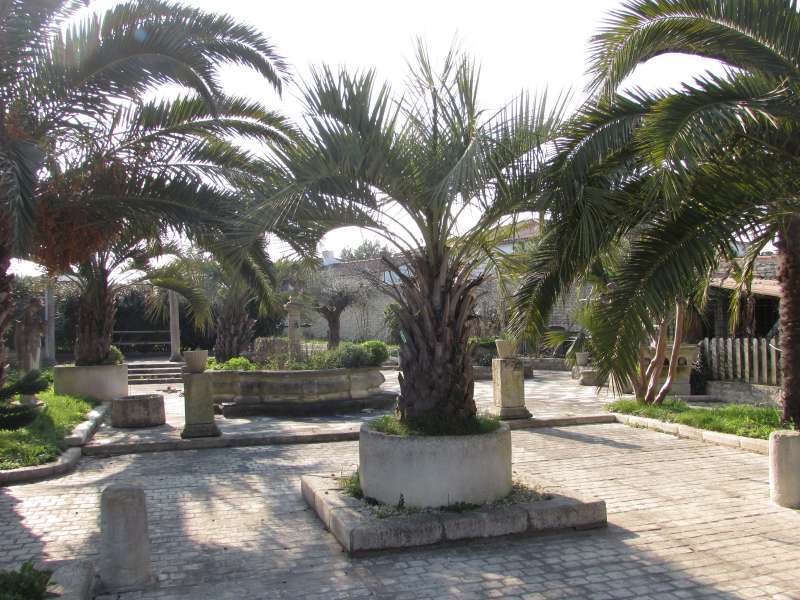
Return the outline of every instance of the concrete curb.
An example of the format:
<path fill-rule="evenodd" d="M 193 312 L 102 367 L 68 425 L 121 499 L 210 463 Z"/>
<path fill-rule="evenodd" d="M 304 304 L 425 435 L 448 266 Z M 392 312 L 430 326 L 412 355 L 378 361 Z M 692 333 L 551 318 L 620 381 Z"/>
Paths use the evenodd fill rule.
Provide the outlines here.
<path fill-rule="evenodd" d="M 82 446 L 88 442 L 96 431 L 99 425 L 105 417 L 109 408 L 109 403 L 104 403 L 88 413 L 87 420 L 79 424 L 74 428 L 69 436 L 65 437 L 64 441 L 69 447 Z"/>
<path fill-rule="evenodd" d="M 524 481 L 530 486 L 545 490 L 550 499 L 506 505 L 490 505 L 461 513 L 422 511 L 418 513 L 381 518 L 365 510 L 365 503 L 345 495 L 340 490 L 335 477 L 324 475 L 302 475 L 301 480 L 301 493 L 307 503 L 348 554 L 359 555 L 371 551 L 450 543 L 462 540 L 510 535 L 522 535 L 554 530 L 599 528 L 607 525 L 606 503 L 602 499 L 580 495 L 562 486 L 550 486 L 546 482 Z"/>
<path fill-rule="evenodd" d="M 150 442 L 91 444 L 85 445 L 82 450 L 83 454 L 87 456 L 102 456 L 173 451 L 258 446 L 323 443 L 352 441 L 358 440 L 359 434 L 358 429 L 349 430 L 326 433 L 249 435 L 245 436 L 227 436 L 200 438 L 178 439 L 159 442 Z"/>
<path fill-rule="evenodd" d="M 150 442 L 90 443 L 83 446 L 82 453 L 87 456 L 103 456 L 188 450 L 277 445 L 328 443 L 354 441 L 359 439 L 360 425 L 342 431 L 292 434 L 259 434 L 236 436 L 224 434 L 218 437 L 175 439 L 158 442 Z M 557 427 L 613 423 L 617 422 L 614 416 L 609 414 L 538 418 L 506 421 L 512 430 L 551 427 Z"/>
<path fill-rule="evenodd" d="M 646 428 L 663 433 L 671 434 L 681 438 L 685 438 L 766 455 L 769 455 L 769 441 L 765 440 L 700 429 L 680 424 L 665 422 L 654 419 L 618 413 L 611 413 L 615 418 L 617 422 L 634 427 Z"/>
<path fill-rule="evenodd" d="M 0 485 L 5 485 L 31 482 L 49 478 L 67 473 L 75 467 L 81 456 L 81 450 L 77 447 L 72 447 L 65 450 L 56 461 L 41 465 L 8 470 L 0 470 Z"/>

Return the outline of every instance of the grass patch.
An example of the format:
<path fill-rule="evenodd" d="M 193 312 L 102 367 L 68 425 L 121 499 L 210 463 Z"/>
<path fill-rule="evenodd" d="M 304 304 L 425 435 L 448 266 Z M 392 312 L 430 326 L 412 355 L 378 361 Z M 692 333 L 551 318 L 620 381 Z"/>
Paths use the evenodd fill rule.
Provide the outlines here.
<path fill-rule="evenodd" d="M 359 499 L 363 499 L 363 492 L 361 488 L 360 479 L 358 472 L 357 472 L 347 477 L 342 477 L 337 480 L 343 493 L 354 498 Z"/>
<path fill-rule="evenodd" d="M 16 430 L 0 430 L 0 469 L 12 469 L 43 464 L 55 460 L 66 447 L 63 438 L 79 423 L 84 420 L 85 416 L 97 402 L 81 398 L 64 395 L 56 395 L 51 389 L 36 395 L 45 405 L 31 424 Z"/>
<path fill-rule="evenodd" d="M 382 433 L 406 437 L 411 436 L 455 436 L 484 434 L 494 432 L 500 425 L 500 420 L 494 417 L 484 416 L 478 416 L 467 419 L 456 420 L 423 418 L 411 419 L 403 421 L 393 416 L 385 416 L 370 422 L 370 427 L 374 430 Z"/>
<path fill-rule="evenodd" d="M 650 405 L 631 400 L 619 400 L 607 406 L 608 411 L 651 418 L 663 421 L 683 424 L 701 429 L 760 439 L 767 439 L 772 431 L 788 428 L 781 424 L 781 415 L 777 408 L 735 404 L 712 408 L 692 408 L 682 401 L 673 399 L 666 399 L 662 405 Z"/>

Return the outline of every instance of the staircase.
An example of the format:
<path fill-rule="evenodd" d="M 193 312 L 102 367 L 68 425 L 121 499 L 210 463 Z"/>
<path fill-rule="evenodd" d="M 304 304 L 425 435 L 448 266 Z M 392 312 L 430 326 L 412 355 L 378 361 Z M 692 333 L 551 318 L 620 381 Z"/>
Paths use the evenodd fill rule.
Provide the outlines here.
<path fill-rule="evenodd" d="M 183 363 L 165 362 L 154 362 L 152 363 L 135 363 L 129 364 L 128 371 L 128 385 L 149 384 L 182 383 L 182 371 Z"/>

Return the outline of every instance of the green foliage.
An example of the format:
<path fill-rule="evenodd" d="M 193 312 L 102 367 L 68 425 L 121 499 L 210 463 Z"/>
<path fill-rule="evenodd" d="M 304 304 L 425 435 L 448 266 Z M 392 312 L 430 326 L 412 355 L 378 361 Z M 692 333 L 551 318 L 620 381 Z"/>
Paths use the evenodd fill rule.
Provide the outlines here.
<path fill-rule="evenodd" d="M 55 460 L 65 447 L 63 439 L 75 426 L 82 421 L 94 404 L 93 400 L 64 395 L 57 395 L 50 390 L 38 395 L 45 405 L 33 421 L 27 426 L 14 430 L 0 430 L 0 469 L 11 469 L 42 464 Z"/>
<path fill-rule="evenodd" d="M 346 247 L 341 251 L 340 259 L 344 261 L 367 260 L 391 255 L 388 246 L 384 245 L 377 241 L 365 240 L 362 243 L 354 248 Z"/>
<path fill-rule="evenodd" d="M 9 381 L 7 385 L 0 390 L 0 404 L 18 394 L 35 394 L 45 390 L 49 387 L 49 382 L 39 371 L 34 370 L 27 373 L 21 378 Z"/>
<path fill-rule="evenodd" d="M 399 344 L 401 341 L 401 326 L 397 311 L 401 307 L 396 303 L 391 303 L 384 308 L 384 321 L 388 334 L 389 341 L 393 344 Z"/>
<path fill-rule="evenodd" d="M 403 421 L 396 417 L 388 415 L 370 422 L 370 427 L 374 430 L 382 433 L 401 436 L 456 436 L 485 434 L 495 431 L 500 425 L 500 420 L 494 417 L 484 416 L 478 416 L 460 420 L 441 419 L 429 417 L 410 419 Z"/>
<path fill-rule="evenodd" d="M 44 600 L 47 596 L 46 589 L 51 573 L 47 571 L 40 571 L 35 569 L 29 560 L 23 564 L 19 571 L 0 571 L 0 600 Z"/>
<path fill-rule="evenodd" d="M 781 423 L 781 416 L 778 409 L 771 407 L 760 407 L 748 405 L 727 405 L 711 409 L 689 407 L 685 402 L 668 398 L 662 405 L 650 405 L 631 400 L 620 400 L 606 406 L 609 411 L 646 417 L 668 422 L 678 423 L 702 429 L 767 440 L 772 431 L 785 428 Z"/>
<path fill-rule="evenodd" d="M 124 355 L 118 347 L 111 345 L 109 349 L 109 353 L 107 359 L 103 364 L 118 365 L 124 363 Z"/>
<path fill-rule="evenodd" d="M 365 342 L 361 342 L 361 344 L 369 354 L 370 358 L 370 366 L 380 366 L 388 360 L 389 356 L 389 348 L 385 343 L 380 340 L 368 340 Z"/>
<path fill-rule="evenodd" d="M 364 497 L 360 482 L 360 477 L 358 471 L 347 477 L 338 478 L 338 482 L 343 493 L 354 498 L 360 499 Z"/>
<path fill-rule="evenodd" d="M 237 356 L 230 359 L 224 362 L 219 362 L 213 358 L 208 358 L 207 367 L 210 370 L 239 371 L 250 371 L 257 370 L 260 366 L 245 357 Z"/>

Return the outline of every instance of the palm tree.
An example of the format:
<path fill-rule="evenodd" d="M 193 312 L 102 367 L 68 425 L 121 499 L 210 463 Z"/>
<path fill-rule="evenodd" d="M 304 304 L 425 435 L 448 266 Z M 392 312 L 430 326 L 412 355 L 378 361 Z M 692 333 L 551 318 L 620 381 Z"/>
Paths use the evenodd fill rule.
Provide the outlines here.
<path fill-rule="evenodd" d="M 800 204 L 796 182 L 798 138 L 796 99 L 800 83 L 800 22 L 796 2 L 785 0 L 634 0 L 612 14 L 607 25 L 593 40 L 591 69 L 597 94 L 574 121 L 562 147 L 550 199 L 554 217 L 549 243 L 550 265 L 544 252 L 530 261 L 531 274 L 519 297 L 520 316 L 537 326 L 563 282 L 575 279 L 596 253 L 626 237 L 633 240 L 600 309 L 602 327 L 599 352 L 606 370 L 634 371 L 639 347 L 643 332 L 670 315 L 676 300 L 699 284 L 720 259 L 734 256 L 736 242 L 751 241 L 751 251 L 743 267 L 750 270 L 759 250 L 776 237 L 781 259 L 781 341 L 783 372 L 783 419 L 800 425 L 800 225 Z M 642 62 L 672 51 L 720 60 L 727 68 L 723 75 L 706 74 L 672 93 L 617 92 L 625 79 Z M 576 250 L 560 263 L 554 255 L 572 249 Z"/>
<path fill-rule="evenodd" d="M 225 17 L 158 0 L 145 0 L 122 3 L 102 14 L 71 26 L 67 23 L 84 3 L 70 0 L 37 1 L 10 0 L 0 5 L 0 338 L 6 334 L 13 305 L 9 267 L 12 256 L 26 254 L 37 217 L 39 174 L 50 170 L 73 149 L 61 142 L 72 133 L 84 132 L 117 112 L 121 101 L 138 99 L 142 94 L 164 84 L 176 84 L 193 89 L 213 113 L 216 99 L 221 95 L 215 69 L 224 62 L 249 66 L 280 90 L 288 69 L 266 38 L 256 30 Z M 122 202 L 106 201 L 106 215 L 113 215 L 128 203 L 124 197 Z M 0 384 L 3 379 L 4 356 L 0 356 Z M 88 257 L 94 249 L 90 244 L 83 257 Z"/>
<path fill-rule="evenodd" d="M 230 263 L 220 262 L 208 253 L 198 252 L 183 253 L 175 260 L 164 266 L 146 271 L 146 280 L 155 287 L 175 291 L 187 300 L 197 326 L 202 329 L 211 327 L 215 334 L 214 357 L 221 362 L 240 355 L 247 349 L 253 339 L 255 323 L 252 312 L 264 313 L 276 304 L 274 289 L 274 278 L 271 266 L 261 245 L 261 253 L 251 252 L 240 262 Z M 160 302 L 153 303 L 157 314 L 163 314 L 167 305 L 165 294 L 160 294 Z"/>
<path fill-rule="evenodd" d="M 401 97 L 395 97 L 387 85 L 377 86 L 373 72 L 352 75 L 344 71 L 336 74 L 326 67 L 316 73 L 305 94 L 308 110 L 306 135 L 287 152 L 279 152 L 280 166 L 286 169 L 285 186 L 278 192 L 288 209 L 302 198 L 317 202 L 320 207 L 353 209 L 369 228 L 381 234 L 396 251 L 382 257 L 386 272 L 373 283 L 396 302 L 402 335 L 399 413 L 400 419 L 435 418 L 450 421 L 473 418 L 476 412 L 468 337 L 488 249 L 494 247 L 502 218 L 524 207 L 558 118 L 559 106 L 548 110 L 544 97 L 535 100 L 523 95 L 498 112 L 488 112 L 478 107 L 478 70 L 473 61 L 456 51 L 449 52 L 440 71 L 435 71 L 422 44 L 410 73 L 410 86 Z M 474 218 L 474 226 L 464 228 L 465 212 Z M 342 217 L 339 224 L 353 224 Z"/>

